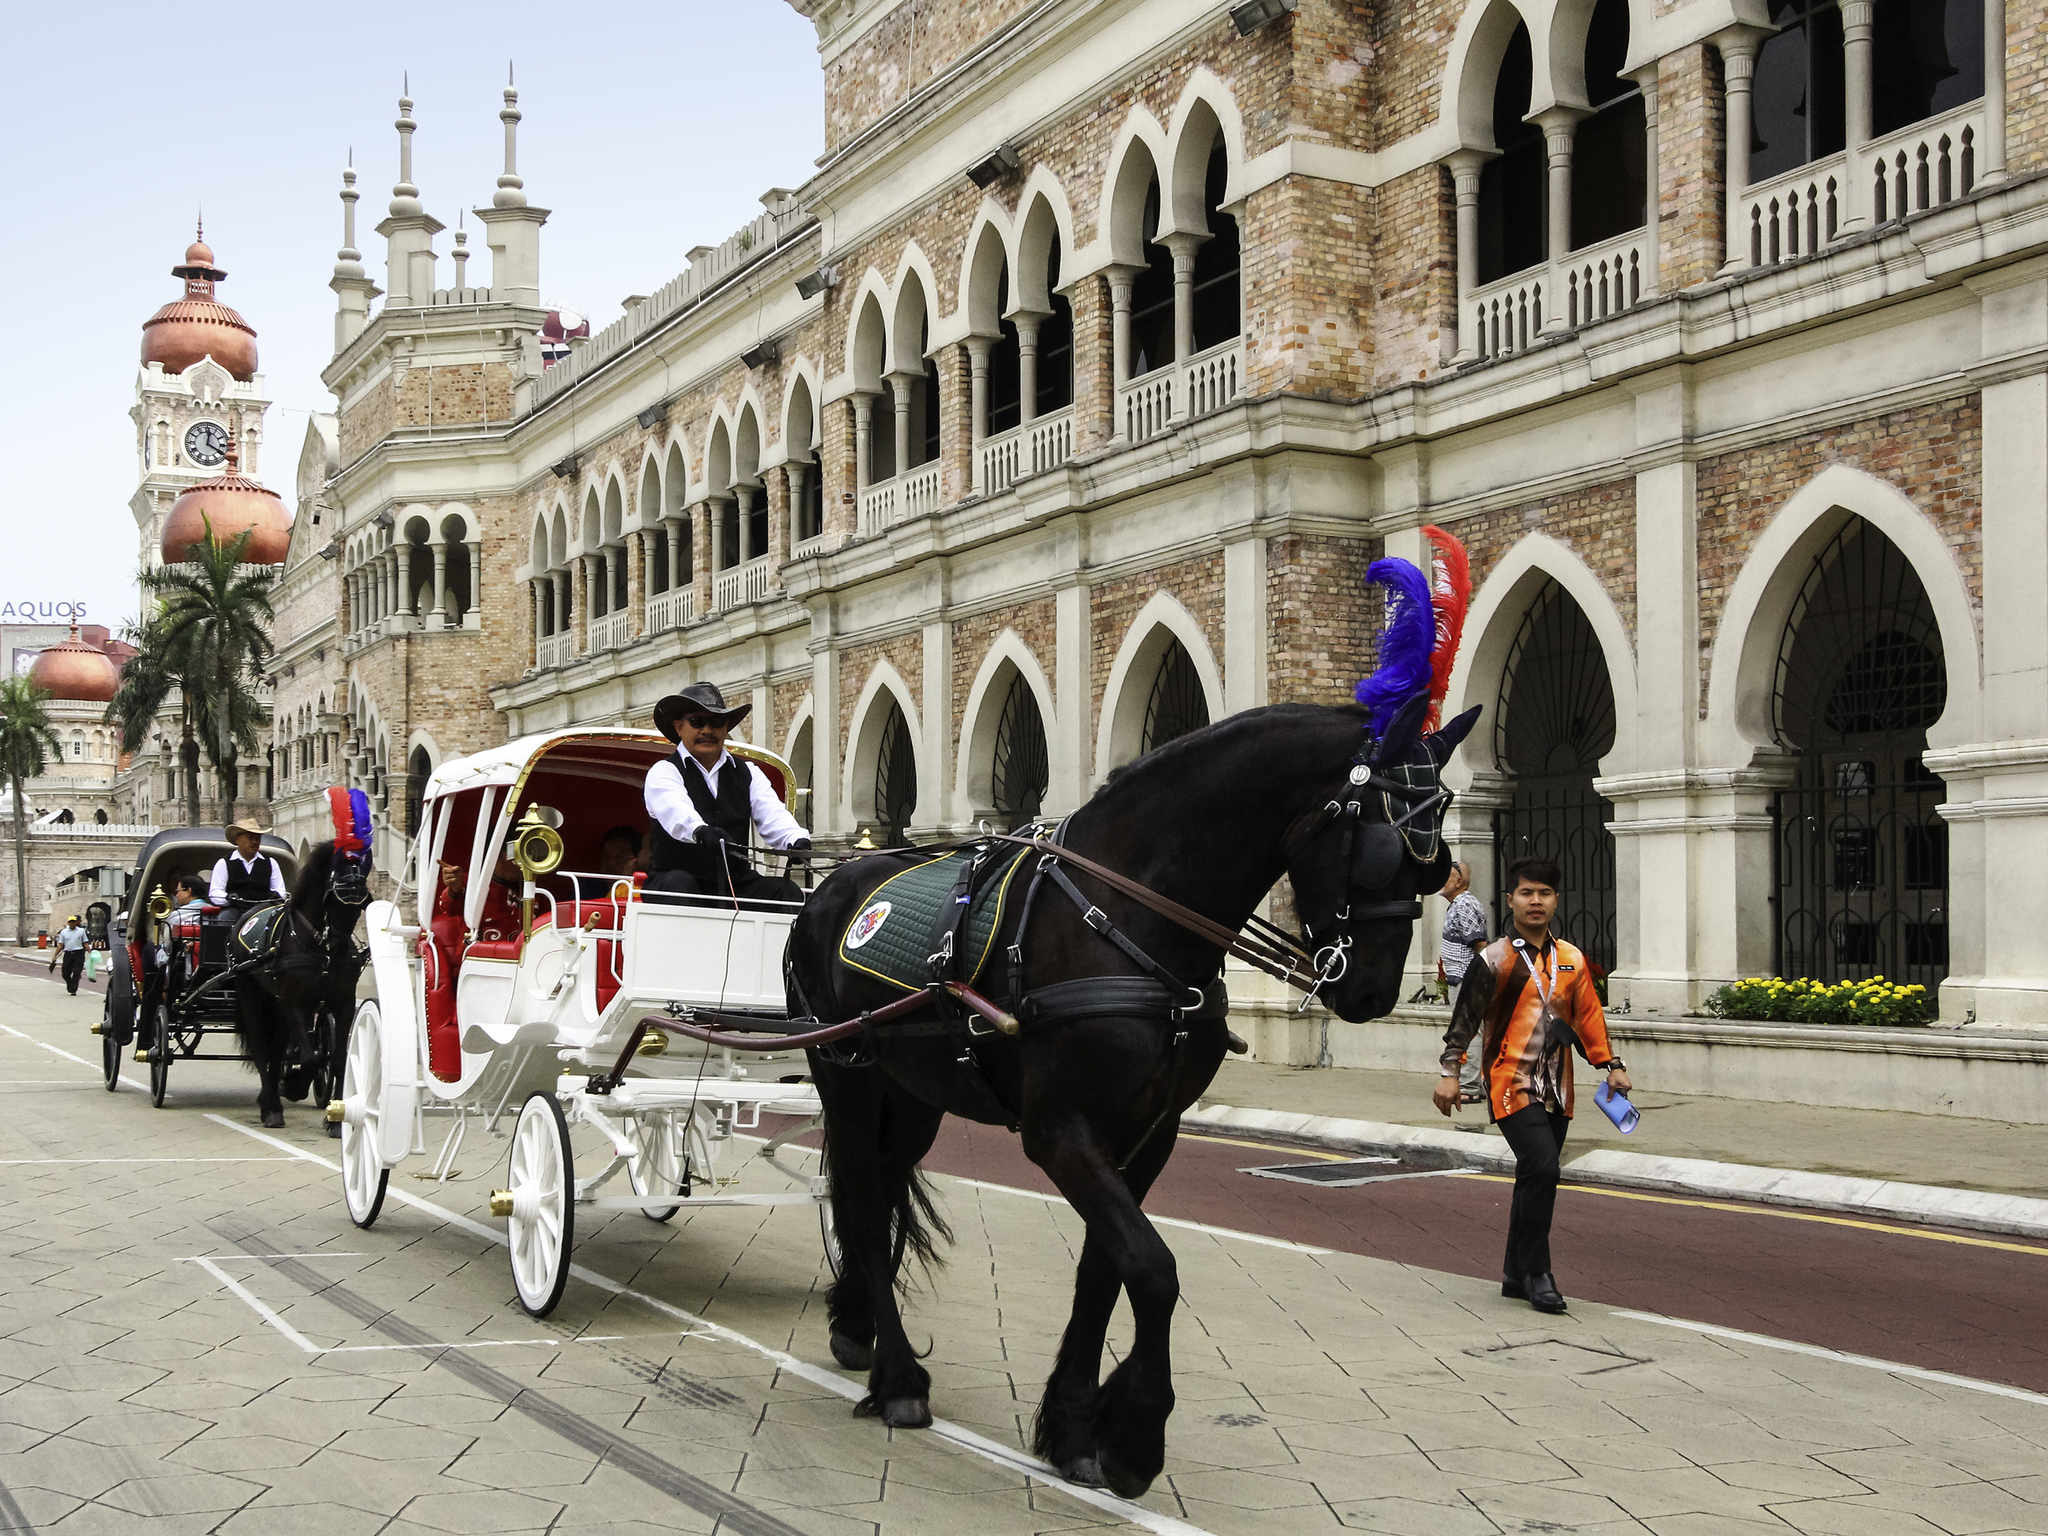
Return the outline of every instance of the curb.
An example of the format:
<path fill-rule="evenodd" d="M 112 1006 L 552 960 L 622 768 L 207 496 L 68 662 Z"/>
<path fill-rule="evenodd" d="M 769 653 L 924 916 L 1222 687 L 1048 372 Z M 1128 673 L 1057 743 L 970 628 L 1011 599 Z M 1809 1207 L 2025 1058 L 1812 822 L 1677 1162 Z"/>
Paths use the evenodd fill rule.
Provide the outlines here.
<path fill-rule="evenodd" d="M 2028 1238 L 2048 1238 L 2048 1200 L 1999 1193 L 1704 1160 L 1638 1154 L 1603 1148 L 1582 1153 L 1563 1164 L 1562 1177 L 1567 1182 L 1804 1208 Z M 1394 1124 L 1216 1104 L 1199 1104 L 1181 1117 L 1182 1130 L 1244 1132 L 1328 1150 L 1402 1155 L 1439 1166 L 1512 1173 L 1514 1156 L 1499 1140 L 1445 1128 Z"/>

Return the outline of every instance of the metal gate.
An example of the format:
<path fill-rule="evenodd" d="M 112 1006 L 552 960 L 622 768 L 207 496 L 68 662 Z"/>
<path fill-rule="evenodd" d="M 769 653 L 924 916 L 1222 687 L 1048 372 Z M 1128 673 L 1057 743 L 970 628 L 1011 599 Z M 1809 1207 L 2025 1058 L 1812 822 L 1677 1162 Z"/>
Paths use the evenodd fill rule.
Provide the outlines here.
<path fill-rule="evenodd" d="M 1042 717 L 1030 686 L 1021 673 L 1013 673 L 998 723 L 991 777 L 994 808 L 1008 831 L 1024 826 L 1041 812 L 1049 781 L 1048 747 Z"/>
<path fill-rule="evenodd" d="M 1207 699 L 1194 663 L 1183 645 L 1176 639 L 1169 641 L 1149 694 L 1141 734 L 1140 751 L 1147 752 L 1209 723 Z"/>
<path fill-rule="evenodd" d="M 1794 783 L 1773 796 L 1775 968 L 1779 974 L 1835 981 L 1883 977 L 1937 988 L 1947 971 L 1947 829 L 1938 812 L 1945 786 L 1921 764 L 1927 732 L 1947 703 L 1945 666 L 1936 619 L 1915 572 L 1893 544 L 1860 520 L 1853 520 L 1817 555 L 1781 636 L 1773 690 L 1773 724 L 1780 741 L 1800 751 Z"/>
<path fill-rule="evenodd" d="M 1580 948 L 1604 973 L 1613 969 L 1617 956 L 1614 841 L 1609 830 L 1613 806 L 1593 790 L 1600 759 L 1613 747 L 1616 705 L 1603 651 L 1583 612 L 1554 580 L 1535 596 L 1509 654 L 1494 715 L 1496 756 L 1512 777 L 1512 803 L 1494 814 L 1495 869 L 1502 875 L 1515 859 L 1534 856 L 1555 859 L 1563 880 L 1554 930 Z M 1504 894 L 1496 900 L 1495 933 L 1501 932 L 1510 920 Z"/>

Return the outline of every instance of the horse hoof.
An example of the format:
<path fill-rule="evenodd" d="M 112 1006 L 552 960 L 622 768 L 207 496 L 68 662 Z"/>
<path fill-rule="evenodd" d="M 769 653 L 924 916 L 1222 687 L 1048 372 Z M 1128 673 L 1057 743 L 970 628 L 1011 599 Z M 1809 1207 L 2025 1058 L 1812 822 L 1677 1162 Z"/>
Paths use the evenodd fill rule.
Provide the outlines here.
<path fill-rule="evenodd" d="M 1099 1457 L 1099 1468 L 1102 1474 L 1102 1481 L 1119 1497 L 1129 1500 L 1141 1498 L 1149 1489 L 1153 1478 L 1146 1476 L 1141 1476 L 1118 1464 L 1112 1456 L 1105 1452 Z"/>
<path fill-rule="evenodd" d="M 847 1370 L 864 1372 L 872 1368 L 874 1356 L 872 1344 L 863 1342 L 851 1336 L 835 1330 L 830 1334 L 830 1352 L 837 1363 Z"/>
<path fill-rule="evenodd" d="M 325 1133 L 329 1139 L 339 1140 L 341 1136 L 341 1127 L 339 1123 L 330 1122 L 325 1125 Z"/>
<path fill-rule="evenodd" d="M 1085 1487 L 1104 1487 L 1104 1478 L 1101 1466 L 1097 1458 L 1091 1455 L 1082 1455 L 1059 1464 L 1060 1475 L 1069 1483 Z"/>
<path fill-rule="evenodd" d="M 927 1398 L 918 1397 L 891 1399 L 882 1404 L 881 1417 L 887 1427 L 909 1429 L 929 1427 L 933 1421 Z"/>
<path fill-rule="evenodd" d="M 267 1109 L 262 1111 L 261 1120 L 263 1127 L 273 1129 L 281 1129 L 286 1124 L 281 1109 Z"/>

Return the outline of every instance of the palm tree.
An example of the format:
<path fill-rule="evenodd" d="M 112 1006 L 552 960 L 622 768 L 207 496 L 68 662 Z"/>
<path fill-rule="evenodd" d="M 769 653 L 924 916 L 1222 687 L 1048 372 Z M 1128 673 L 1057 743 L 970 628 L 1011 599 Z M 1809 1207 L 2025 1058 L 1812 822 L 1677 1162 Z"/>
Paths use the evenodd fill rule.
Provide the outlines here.
<path fill-rule="evenodd" d="M 44 706 L 49 694 L 24 676 L 0 679 L 0 773 L 6 779 L 12 798 L 17 905 L 17 944 L 26 946 L 28 933 L 25 784 L 43 773 L 52 757 L 61 757 L 62 749 Z"/>
<path fill-rule="evenodd" d="M 198 774 L 199 749 L 193 723 L 193 689 L 181 687 L 189 666 L 189 658 L 166 642 L 159 616 L 126 627 L 123 638 L 136 652 L 122 668 L 118 688 L 104 715 L 105 721 L 119 728 L 121 751 L 131 754 L 142 749 L 172 693 L 177 693 L 181 727 L 180 764 L 184 778 L 187 824 L 196 824 L 200 817 Z"/>
<path fill-rule="evenodd" d="M 268 626 L 275 615 L 268 594 L 270 576 L 242 570 L 241 557 L 253 533 L 246 530 L 223 545 L 215 536 L 208 519 L 203 539 L 193 544 L 186 562 L 141 573 L 140 586 L 161 604 L 154 619 L 167 665 L 173 665 L 187 702 L 188 721 L 220 778 L 224 815 L 233 816 L 239 796 L 240 754 L 259 749 L 264 706 L 255 684 L 272 652 Z M 196 819 L 196 788 L 187 793 Z"/>

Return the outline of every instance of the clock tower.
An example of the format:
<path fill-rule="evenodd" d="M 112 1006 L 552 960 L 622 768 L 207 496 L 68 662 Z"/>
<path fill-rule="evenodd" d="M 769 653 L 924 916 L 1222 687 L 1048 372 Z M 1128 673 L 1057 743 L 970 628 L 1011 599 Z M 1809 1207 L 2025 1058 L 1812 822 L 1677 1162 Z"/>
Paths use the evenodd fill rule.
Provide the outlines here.
<path fill-rule="evenodd" d="M 222 474 L 232 443 L 238 451 L 241 474 L 260 480 L 263 419 L 269 403 L 257 367 L 256 333 L 243 317 L 216 297 L 217 285 L 226 278 L 201 230 L 171 274 L 183 280 L 184 295 L 167 303 L 143 324 L 135 403 L 130 412 L 136 429 L 139 484 L 129 504 L 138 528 L 140 566 L 151 569 L 162 563 L 161 543 L 165 520 L 181 494 Z"/>

